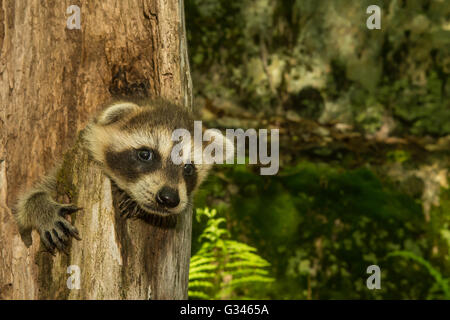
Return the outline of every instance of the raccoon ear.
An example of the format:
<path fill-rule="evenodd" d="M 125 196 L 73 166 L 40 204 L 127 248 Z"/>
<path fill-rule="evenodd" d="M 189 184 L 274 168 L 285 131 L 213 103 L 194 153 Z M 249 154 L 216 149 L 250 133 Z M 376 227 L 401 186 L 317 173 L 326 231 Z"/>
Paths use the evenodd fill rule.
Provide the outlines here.
<path fill-rule="evenodd" d="M 108 125 L 116 122 L 122 119 L 127 115 L 134 111 L 138 110 L 140 107 L 134 103 L 128 102 L 119 102 L 109 106 L 105 110 L 101 112 L 99 116 L 97 117 L 96 122 L 101 125 Z"/>

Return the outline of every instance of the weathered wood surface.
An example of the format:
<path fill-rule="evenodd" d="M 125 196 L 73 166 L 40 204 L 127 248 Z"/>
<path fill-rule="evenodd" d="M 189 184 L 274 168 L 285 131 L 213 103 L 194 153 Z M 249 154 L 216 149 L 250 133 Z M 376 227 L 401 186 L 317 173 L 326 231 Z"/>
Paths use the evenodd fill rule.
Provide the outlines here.
<path fill-rule="evenodd" d="M 79 130 L 83 128 L 91 116 L 114 94 L 139 94 L 164 97 L 192 108 L 191 80 L 187 56 L 183 9 L 183 1 L 147 0 L 112 1 L 58 1 L 44 2 L 37 0 L 24 1 L 0 0 L 0 295 L 2 299 L 73 298 L 79 299 L 111 298 L 161 299 L 186 298 L 191 234 L 191 211 L 175 230 L 155 228 L 140 221 L 123 221 L 116 218 L 113 207 L 109 180 L 94 166 L 90 166 L 80 154 L 67 166 L 77 165 L 74 184 L 80 188 L 76 202 L 85 209 L 73 218 L 84 240 L 74 241 L 69 257 L 58 255 L 54 258 L 40 251 L 38 234 L 33 231 L 33 246 L 26 248 L 20 238 L 12 216 L 12 212 L 18 192 L 31 186 L 36 179 L 49 171 L 75 141 Z M 66 285 L 67 277 L 66 268 L 70 265 L 79 265 L 81 272 L 81 290 L 69 290 Z M 81 30 L 68 30 L 65 24 L 69 16 L 66 11 L 70 5 L 78 5 L 81 9 Z"/>

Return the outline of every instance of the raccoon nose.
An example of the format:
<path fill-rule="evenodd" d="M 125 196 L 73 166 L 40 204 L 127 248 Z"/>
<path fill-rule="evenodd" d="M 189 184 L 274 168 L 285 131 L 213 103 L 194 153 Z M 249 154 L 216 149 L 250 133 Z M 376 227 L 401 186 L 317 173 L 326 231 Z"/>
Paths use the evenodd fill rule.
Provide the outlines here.
<path fill-rule="evenodd" d="M 157 193 L 156 198 L 157 202 L 161 205 L 169 208 L 173 208 L 177 206 L 178 205 L 180 201 L 178 193 L 178 191 L 168 187 L 164 187 Z"/>

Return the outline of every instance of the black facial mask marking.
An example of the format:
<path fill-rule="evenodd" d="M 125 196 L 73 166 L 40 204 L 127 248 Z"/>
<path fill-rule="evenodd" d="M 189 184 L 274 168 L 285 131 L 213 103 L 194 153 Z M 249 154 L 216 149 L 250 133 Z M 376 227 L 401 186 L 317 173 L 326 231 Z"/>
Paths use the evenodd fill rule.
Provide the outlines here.
<path fill-rule="evenodd" d="M 119 176 L 127 181 L 135 181 L 143 175 L 153 172 L 161 168 L 161 159 L 159 153 L 155 150 L 153 150 L 153 157 L 152 161 L 145 162 L 140 160 L 138 156 L 138 152 L 142 149 L 136 150 L 132 149 L 119 152 L 113 151 L 109 148 L 106 152 L 105 157 L 107 165 Z"/>
<path fill-rule="evenodd" d="M 194 165 L 194 170 L 192 174 L 190 175 L 185 175 L 183 172 L 183 177 L 185 181 L 186 184 L 187 194 L 190 195 L 194 189 L 197 183 L 197 174 L 198 176 L 197 170 Z M 182 169 L 184 172 L 183 168 Z"/>

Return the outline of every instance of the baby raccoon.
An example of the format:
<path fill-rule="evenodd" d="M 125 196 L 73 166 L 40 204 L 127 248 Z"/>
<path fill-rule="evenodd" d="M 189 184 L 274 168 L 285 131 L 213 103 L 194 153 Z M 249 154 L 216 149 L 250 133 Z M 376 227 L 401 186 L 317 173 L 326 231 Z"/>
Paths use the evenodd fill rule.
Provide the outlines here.
<path fill-rule="evenodd" d="M 205 178 L 211 166 L 207 164 L 187 163 L 175 164 L 172 160 L 172 148 L 176 142 L 172 141 L 172 132 L 176 129 L 184 129 L 193 132 L 194 122 L 190 113 L 187 109 L 163 100 L 142 100 L 140 101 L 117 101 L 111 104 L 93 120 L 89 123 L 81 135 L 83 147 L 87 150 L 91 158 L 100 165 L 103 171 L 110 179 L 117 191 L 118 205 L 121 215 L 145 219 L 152 217 L 170 217 L 177 216 L 186 209 L 192 200 L 192 194 Z M 22 239 L 27 246 L 31 245 L 31 232 L 33 228 L 39 232 L 42 244 L 53 254 L 56 248 L 65 252 L 70 237 L 81 240 L 78 231 L 64 216 L 82 209 L 72 204 L 62 204 L 55 201 L 51 196 L 56 189 L 56 170 L 32 189 L 20 197 L 16 207 L 16 219 Z M 190 152 L 194 152 L 192 147 Z"/>

